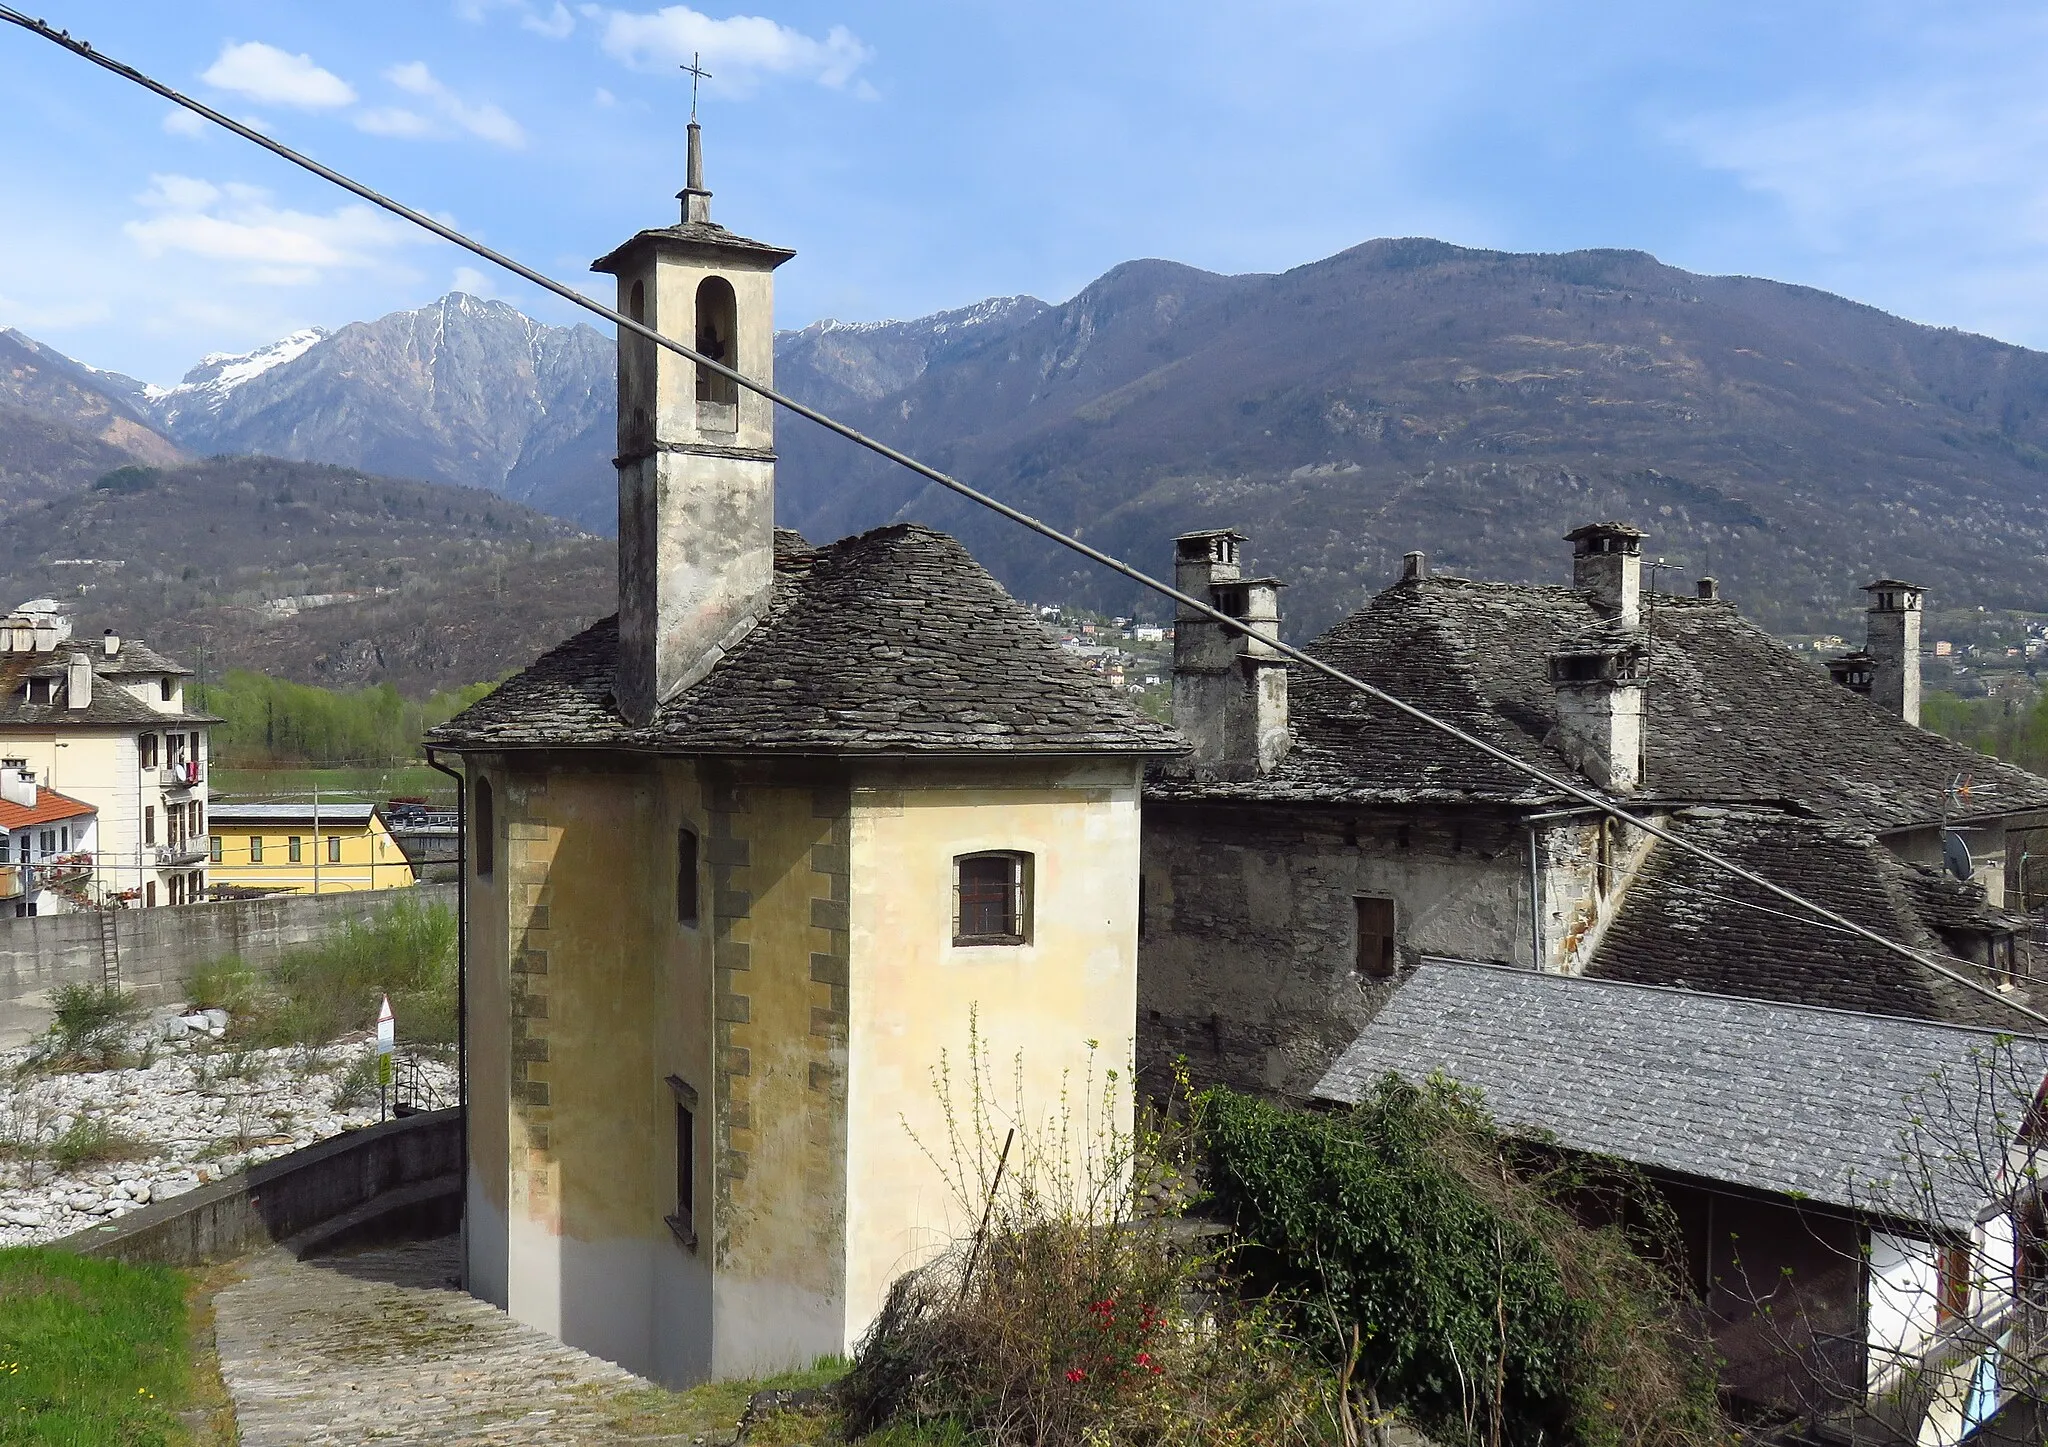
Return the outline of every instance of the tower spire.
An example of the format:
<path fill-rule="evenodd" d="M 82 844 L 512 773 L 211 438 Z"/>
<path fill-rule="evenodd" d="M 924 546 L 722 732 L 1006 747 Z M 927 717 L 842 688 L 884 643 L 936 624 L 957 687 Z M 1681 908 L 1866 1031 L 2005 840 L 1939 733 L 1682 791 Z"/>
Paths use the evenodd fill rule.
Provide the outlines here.
<path fill-rule="evenodd" d="M 701 139 L 701 127 L 697 120 L 698 89 L 702 79 L 711 78 L 711 73 L 701 67 L 701 52 L 694 52 L 691 64 L 679 68 L 692 76 L 692 105 L 687 131 L 686 187 L 677 195 L 682 204 L 681 220 L 685 224 L 710 224 L 709 202 L 712 193 L 704 187 Z"/>

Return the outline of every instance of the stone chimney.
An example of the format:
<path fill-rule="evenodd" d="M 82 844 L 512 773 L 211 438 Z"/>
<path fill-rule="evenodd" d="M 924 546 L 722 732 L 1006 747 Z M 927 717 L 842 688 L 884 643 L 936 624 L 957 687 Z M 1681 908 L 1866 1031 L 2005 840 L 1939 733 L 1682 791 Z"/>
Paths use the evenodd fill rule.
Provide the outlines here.
<path fill-rule="evenodd" d="M 59 638 L 58 627 L 55 619 L 45 615 L 34 618 L 32 624 L 34 652 L 54 652 Z"/>
<path fill-rule="evenodd" d="M 1867 612 L 1865 652 L 1870 660 L 1869 696 L 1874 704 L 1916 726 L 1920 723 L 1922 694 L 1920 647 L 1922 635 L 1924 588 L 1894 579 L 1879 579 L 1863 589 L 1873 597 Z"/>
<path fill-rule="evenodd" d="M 1602 617 L 1632 629 L 1640 624 L 1642 531 L 1622 522 L 1604 522 L 1580 526 L 1565 536 L 1574 545 L 1573 586 L 1590 591 Z"/>
<path fill-rule="evenodd" d="M 1643 782 L 1644 700 L 1648 655 L 1640 636 L 1617 625 L 1551 655 L 1549 662 L 1558 718 L 1556 741 L 1578 771 L 1596 786 L 1611 793 L 1632 793 Z"/>
<path fill-rule="evenodd" d="M 1718 601 L 1720 596 L 1718 592 L 1718 580 L 1710 576 L 1698 578 L 1696 585 L 1696 596 L 1699 601 Z"/>
<path fill-rule="evenodd" d="M 1278 579 L 1241 577 L 1240 554 L 1245 538 L 1232 529 L 1187 533 L 1175 539 L 1175 587 L 1252 626 L 1251 636 L 1181 606 L 1177 614 L 1174 634 L 1173 715 L 1175 725 L 1190 742 L 1196 766 L 1222 777 L 1252 778 L 1270 771 L 1289 750 L 1287 680 L 1283 659 L 1263 640 L 1279 639 Z"/>
<path fill-rule="evenodd" d="M 84 710 L 91 706 L 93 691 L 93 670 L 89 653 L 83 649 L 74 649 L 66 655 L 66 705 L 73 710 Z"/>
<path fill-rule="evenodd" d="M 1423 580 L 1429 576 L 1427 556 L 1423 551 L 1408 551 L 1404 555 L 1401 581 L 1406 582 Z"/>
<path fill-rule="evenodd" d="M 649 721 L 661 704 L 706 675 L 760 620 L 773 587 L 774 487 L 773 406 L 719 374 L 624 330 L 618 341 L 619 649 L 613 691 L 622 715 L 637 724 Z M 592 266 L 617 278 L 619 311 L 762 383 L 772 383 L 773 272 L 795 253 L 735 235 L 709 220 L 710 192 L 704 188 L 699 127 L 691 123 L 688 177 L 679 224 L 644 230 Z"/>
<path fill-rule="evenodd" d="M 109 628 L 103 632 L 103 649 L 106 656 L 113 657 L 119 654 L 121 646 L 121 639 L 116 630 Z"/>

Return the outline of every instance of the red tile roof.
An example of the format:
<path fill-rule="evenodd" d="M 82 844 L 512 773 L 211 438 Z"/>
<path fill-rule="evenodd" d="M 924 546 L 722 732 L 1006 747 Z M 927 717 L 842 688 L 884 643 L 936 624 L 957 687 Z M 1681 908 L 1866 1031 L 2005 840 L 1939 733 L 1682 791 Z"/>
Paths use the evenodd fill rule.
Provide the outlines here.
<path fill-rule="evenodd" d="M 0 830 L 11 830 L 95 813 L 97 807 L 51 790 L 38 788 L 36 806 L 28 807 L 0 798 Z"/>

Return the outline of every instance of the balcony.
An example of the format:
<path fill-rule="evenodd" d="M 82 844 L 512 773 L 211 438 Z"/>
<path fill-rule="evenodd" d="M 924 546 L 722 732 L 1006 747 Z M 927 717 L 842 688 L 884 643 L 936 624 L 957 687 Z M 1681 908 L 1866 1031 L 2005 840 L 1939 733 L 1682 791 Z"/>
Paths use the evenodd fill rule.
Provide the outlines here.
<path fill-rule="evenodd" d="M 194 841 L 185 841 L 155 848 L 153 852 L 153 862 L 157 868 L 177 867 L 205 861 L 209 856 L 209 846 L 205 838 Z"/>
<path fill-rule="evenodd" d="M 174 790 L 194 787 L 204 781 L 204 771 L 198 763 L 174 763 L 157 770 L 161 787 Z"/>

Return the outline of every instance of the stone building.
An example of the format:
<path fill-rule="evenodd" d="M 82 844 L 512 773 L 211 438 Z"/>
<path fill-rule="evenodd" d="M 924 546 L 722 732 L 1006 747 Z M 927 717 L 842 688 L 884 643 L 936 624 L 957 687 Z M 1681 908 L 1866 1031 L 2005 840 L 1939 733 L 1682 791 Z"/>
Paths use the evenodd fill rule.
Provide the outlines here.
<path fill-rule="evenodd" d="M 469 1140 L 466 1245 L 470 1290 L 566 1341 L 673 1385 L 790 1367 L 856 1343 L 895 1277 L 972 1227 L 928 1151 L 951 1158 L 933 1072 L 948 1061 L 963 1092 L 972 1032 L 1027 1125 L 1083 1080 L 1129 1069 L 1135 1015 L 1140 781 L 1145 760 L 1179 750 L 1179 739 L 1088 673 L 951 538 L 918 526 L 893 526 L 817 548 L 773 527 L 774 435 L 769 403 L 630 335 L 619 345 L 620 612 L 555 649 L 429 739 L 460 756 L 468 793 L 466 913 Z M 710 223 L 694 123 L 682 222 L 641 232 L 597 265 L 618 277 L 620 308 L 765 382 L 772 370 L 773 272 L 792 255 Z"/>
<path fill-rule="evenodd" d="M 1153 769 L 1146 786 L 1139 1034 L 1142 1072 L 1155 1085 L 1178 1054 L 1199 1078 L 1300 1098 L 1424 957 L 1436 956 L 1982 1024 L 2014 1018 L 1997 1003 L 1897 957 L 1797 919 L 1764 892 L 1712 875 L 1688 857 L 1318 673 L 1282 663 L 1261 642 L 1185 618 L 1176 625 L 1175 720 L 1197 752 Z M 1608 522 L 1573 531 L 1570 585 L 1499 584 L 1431 574 L 1422 554 L 1410 554 L 1402 577 L 1307 650 L 1556 776 L 1574 779 L 1909 944 L 1947 953 L 1981 979 L 2027 999 L 2018 919 L 2001 909 L 2031 832 L 2048 822 L 2048 783 L 1917 727 L 1920 590 L 1890 579 L 1874 585 L 1866 664 L 1839 686 L 1747 620 L 1704 579 L 1692 597 L 1645 592 L 1637 529 Z M 1272 636 L 1278 582 L 1244 577 L 1240 535 L 1207 531 L 1177 541 L 1179 583 Z"/>

